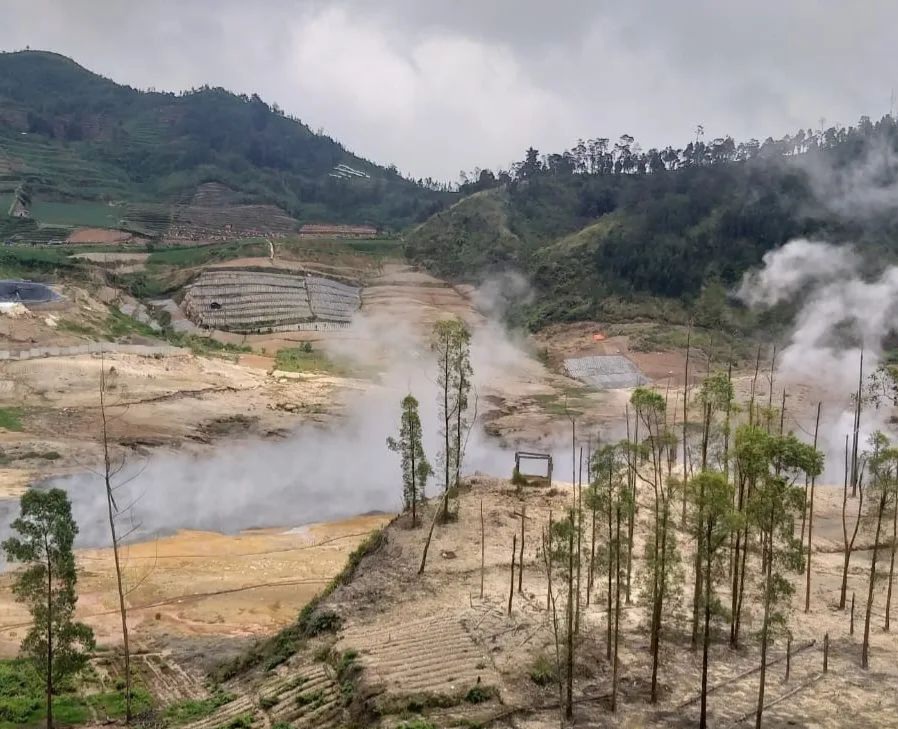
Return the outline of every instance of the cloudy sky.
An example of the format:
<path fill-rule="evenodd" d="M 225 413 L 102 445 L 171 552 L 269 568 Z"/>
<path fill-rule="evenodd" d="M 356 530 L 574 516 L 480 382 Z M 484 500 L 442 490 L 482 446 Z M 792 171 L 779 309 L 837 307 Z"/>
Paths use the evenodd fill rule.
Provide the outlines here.
<path fill-rule="evenodd" d="M 29 0 L 3 3 L 0 48 L 10 51 L 28 46 L 65 53 L 92 70 L 135 87 L 178 90 L 207 83 L 240 92 L 256 92 L 317 129 L 322 128 L 357 153 L 414 175 L 452 180 L 476 166 L 507 166 L 530 144 L 544 151 L 561 151 L 579 137 L 633 135 L 646 147 L 685 142 L 702 123 L 708 138 L 729 134 L 739 139 L 773 136 L 825 122 L 853 123 L 862 113 L 877 117 L 889 111 L 891 89 L 898 84 L 898 54 L 895 50 L 898 4 L 891 0 L 865 0 L 856 4 L 839 0 L 616 0 L 331 0 L 140 0 Z"/>

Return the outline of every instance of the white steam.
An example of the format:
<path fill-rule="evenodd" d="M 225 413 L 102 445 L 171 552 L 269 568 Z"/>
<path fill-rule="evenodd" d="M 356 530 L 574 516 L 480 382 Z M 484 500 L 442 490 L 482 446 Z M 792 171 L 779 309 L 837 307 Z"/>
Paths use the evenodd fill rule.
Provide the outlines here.
<path fill-rule="evenodd" d="M 284 441 L 253 439 L 221 444 L 213 454 L 194 456 L 183 454 L 156 454 L 146 463 L 132 463 L 117 481 L 135 477 L 116 494 L 121 507 L 133 504 L 131 525 L 123 525 L 124 531 L 136 527 L 131 540 L 186 529 L 232 532 L 255 527 L 291 527 L 305 523 L 335 519 L 377 510 L 395 512 L 401 508 L 401 475 L 398 455 L 387 450 L 384 440 L 398 430 L 401 397 L 410 392 L 419 399 L 427 454 L 437 474 L 428 487 L 433 494 L 443 486 L 439 476 L 438 393 L 435 364 L 429 348 L 430 320 L 417 320 L 412 316 L 359 314 L 347 334 L 326 344 L 330 353 L 379 372 L 378 383 L 349 391 L 337 422 L 326 426 L 302 424 Z M 471 356 L 474 373 L 474 394 L 530 361 L 500 323 L 487 318 L 473 325 Z M 108 545 L 108 524 L 104 523 L 105 496 L 101 478 L 92 472 L 55 481 L 69 492 L 80 531 L 79 546 Z M 477 422 L 471 432 L 465 455 L 465 472 L 509 473 L 514 460 Z M 483 311 L 494 313 L 524 290 L 516 279 L 514 288 L 495 282 L 477 295 Z M 0 532 L 6 532 L 18 503 L 3 502 Z"/>
<path fill-rule="evenodd" d="M 821 425 L 822 442 L 830 461 L 841 462 L 845 434 L 852 431 L 853 414 L 849 396 L 857 389 L 861 354 L 863 350 L 865 379 L 880 364 L 885 338 L 893 332 L 898 311 L 898 266 L 889 266 L 871 279 L 861 276 L 861 259 L 852 247 L 805 240 L 795 240 L 765 255 L 763 269 L 746 275 L 739 290 L 740 297 L 752 307 L 762 308 L 785 302 L 796 302 L 799 307 L 787 344 L 777 355 L 777 380 L 783 384 L 812 386 L 823 397 L 824 419 Z M 861 439 L 864 444 L 872 432 L 885 426 L 887 412 L 868 408 L 863 416 Z M 827 471 L 831 476 L 838 470 L 831 462 Z"/>

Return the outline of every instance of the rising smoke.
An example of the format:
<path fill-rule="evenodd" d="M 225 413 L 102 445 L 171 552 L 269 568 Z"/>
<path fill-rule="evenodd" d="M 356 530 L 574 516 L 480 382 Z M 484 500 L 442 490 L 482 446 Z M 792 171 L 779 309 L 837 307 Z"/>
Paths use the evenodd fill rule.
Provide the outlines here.
<path fill-rule="evenodd" d="M 762 269 L 745 276 L 738 295 L 753 308 L 765 308 L 789 301 L 799 306 L 786 346 L 777 355 L 777 380 L 782 384 L 811 386 L 824 397 L 824 416 L 821 425 L 821 443 L 828 457 L 827 475 L 831 478 L 840 472 L 845 435 L 853 429 L 853 412 L 849 395 L 857 389 L 861 354 L 863 350 L 865 377 L 876 370 L 881 361 L 886 338 L 894 332 L 898 303 L 898 266 L 889 266 L 870 277 L 860 273 L 867 268 L 861 255 L 852 246 L 840 246 L 801 239 L 765 254 Z M 863 444 L 874 431 L 887 427 L 886 409 L 867 408 L 864 414 L 860 437 Z"/>
<path fill-rule="evenodd" d="M 435 466 L 439 449 L 436 367 L 428 346 L 429 321 L 417 325 L 404 315 L 359 313 L 347 335 L 327 345 L 332 355 L 377 372 L 378 385 L 359 387 L 348 394 L 340 416 L 330 425 L 302 424 L 283 441 L 243 440 L 218 447 L 213 455 L 155 454 L 146 462 L 132 461 L 116 480 L 124 484 L 116 496 L 131 522 L 123 530 L 135 529 L 130 539 L 137 540 L 185 529 L 231 532 L 258 527 L 291 527 L 312 522 L 331 520 L 373 511 L 397 512 L 401 507 L 399 456 L 387 450 L 384 439 L 398 430 L 399 400 L 409 391 L 419 399 L 428 457 Z M 471 351 L 475 393 L 481 393 L 495 378 L 506 377 L 528 357 L 495 316 L 529 290 L 522 279 L 506 277 L 480 289 L 472 298 L 480 311 L 469 318 L 473 331 Z M 77 546 L 109 545 L 104 486 L 98 474 L 87 472 L 53 482 L 69 492 L 80 531 Z M 466 451 L 465 472 L 509 473 L 513 459 L 494 438 L 488 436 L 478 421 L 472 430 Z M 18 504 L 0 501 L 0 531 L 5 533 Z M 428 488 L 435 494 L 441 485 L 435 478 Z"/>

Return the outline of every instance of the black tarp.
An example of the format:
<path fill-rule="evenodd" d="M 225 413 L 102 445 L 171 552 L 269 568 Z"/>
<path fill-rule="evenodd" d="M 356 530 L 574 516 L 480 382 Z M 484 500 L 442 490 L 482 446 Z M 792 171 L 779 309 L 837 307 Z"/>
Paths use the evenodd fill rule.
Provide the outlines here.
<path fill-rule="evenodd" d="M 56 300 L 60 297 L 46 285 L 28 281 L 0 280 L 0 302 L 12 302 L 33 303 L 46 302 Z"/>

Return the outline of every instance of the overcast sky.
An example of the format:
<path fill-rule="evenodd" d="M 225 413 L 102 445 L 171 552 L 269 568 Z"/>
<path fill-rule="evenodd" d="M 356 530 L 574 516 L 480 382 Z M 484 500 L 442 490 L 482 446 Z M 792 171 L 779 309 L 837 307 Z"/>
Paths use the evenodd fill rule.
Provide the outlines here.
<path fill-rule="evenodd" d="M 91 70 L 136 87 L 178 90 L 207 83 L 261 96 L 318 129 L 322 128 L 356 153 L 384 164 L 394 163 L 405 173 L 451 180 L 475 166 L 507 166 L 531 144 L 543 151 L 562 151 L 580 137 L 634 135 L 645 147 L 685 143 L 703 123 L 707 139 L 728 134 L 738 138 L 777 136 L 826 121 L 850 124 L 862 114 L 878 117 L 889 111 L 891 90 L 898 84 L 898 4 L 892 0 L 655 0 L 332 0 L 139 0 L 23 0 L 3 3 L 0 49 L 40 48 L 67 54 Z"/>

